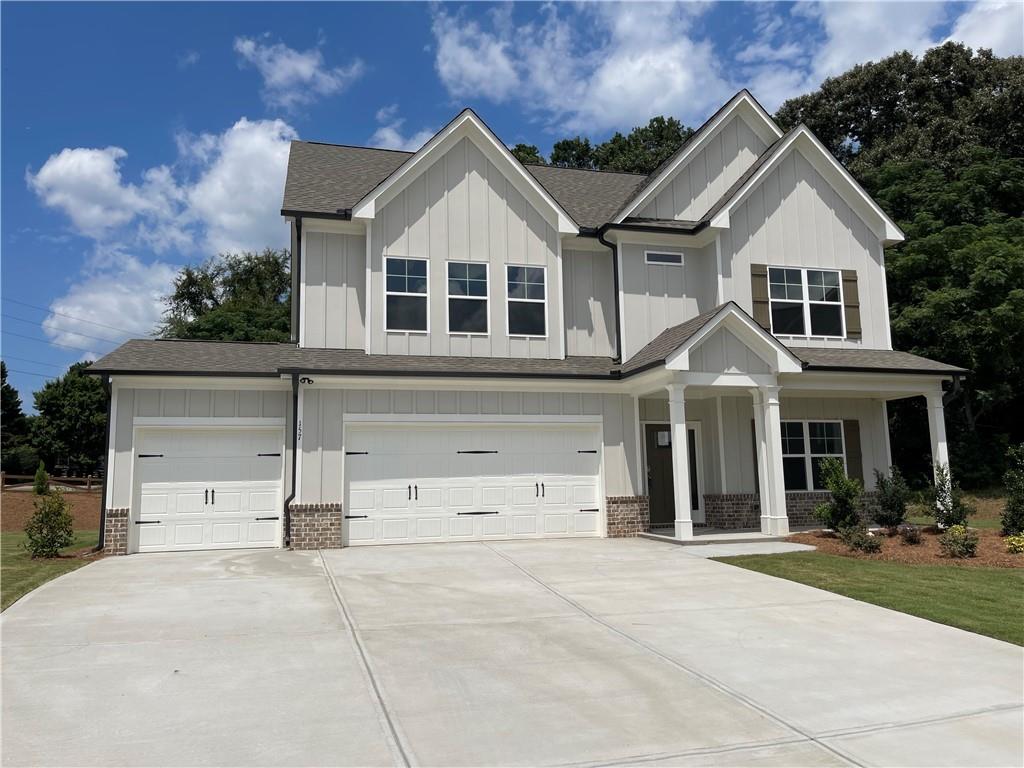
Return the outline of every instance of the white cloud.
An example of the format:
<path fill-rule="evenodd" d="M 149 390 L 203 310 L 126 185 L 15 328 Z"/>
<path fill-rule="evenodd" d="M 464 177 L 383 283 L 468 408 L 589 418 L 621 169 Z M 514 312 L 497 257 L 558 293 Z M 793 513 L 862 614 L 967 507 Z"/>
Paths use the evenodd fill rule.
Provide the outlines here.
<path fill-rule="evenodd" d="M 179 69 L 183 70 L 193 66 L 199 62 L 200 58 L 199 52 L 192 50 L 188 50 L 179 54 L 177 58 L 177 65 Z"/>
<path fill-rule="evenodd" d="M 435 14 L 432 29 L 436 42 L 435 66 L 446 88 L 452 96 L 458 98 L 482 96 L 499 103 L 504 101 L 521 85 L 509 39 L 504 39 L 496 33 L 485 31 L 474 21 L 465 21 L 460 15 L 452 16 L 440 10 Z"/>
<path fill-rule="evenodd" d="M 1011 56 L 1024 54 L 1024 4 L 1018 0 L 1002 0 L 993 2 L 976 2 L 969 5 L 967 9 L 957 20 L 949 37 L 950 40 L 962 42 L 974 48 L 989 48 L 998 56 Z"/>
<path fill-rule="evenodd" d="M 291 110 L 310 103 L 321 97 L 339 93 L 363 74 L 365 67 L 361 60 L 355 59 L 346 66 L 328 67 L 320 48 L 312 48 L 305 51 L 295 50 L 280 42 L 269 44 L 250 37 L 237 37 L 234 42 L 234 49 L 240 56 L 243 62 L 255 68 L 263 79 L 262 99 L 270 106 Z"/>
<path fill-rule="evenodd" d="M 392 104 L 379 109 L 376 113 L 376 121 L 381 124 L 375 131 L 368 141 L 371 146 L 387 149 L 396 149 L 408 151 L 415 151 L 421 147 L 433 136 L 436 131 L 424 128 L 409 135 L 404 135 L 402 131 L 406 119 L 398 117 L 399 104 Z"/>

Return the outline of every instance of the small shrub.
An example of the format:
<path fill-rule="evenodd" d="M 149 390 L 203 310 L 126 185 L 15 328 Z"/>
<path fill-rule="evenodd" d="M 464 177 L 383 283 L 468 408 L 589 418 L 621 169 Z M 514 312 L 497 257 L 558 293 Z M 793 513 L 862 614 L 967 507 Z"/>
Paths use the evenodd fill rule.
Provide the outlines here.
<path fill-rule="evenodd" d="M 38 498 L 34 503 L 35 511 L 25 526 L 27 540 L 25 546 L 33 558 L 56 557 L 62 548 L 69 546 L 73 540 L 73 520 L 63 495 L 60 491 L 55 490 Z"/>
<path fill-rule="evenodd" d="M 920 544 L 922 537 L 920 527 L 909 523 L 904 523 L 897 528 L 897 532 L 901 539 L 903 544 L 908 545 L 915 545 Z"/>
<path fill-rule="evenodd" d="M 907 512 L 907 505 L 911 492 L 906 482 L 898 468 L 892 467 L 888 476 L 874 469 L 876 484 L 876 497 L 872 507 L 872 519 L 879 525 L 892 530 L 897 528 L 905 521 Z"/>
<path fill-rule="evenodd" d="M 851 551 L 859 551 L 867 553 L 875 553 L 881 550 L 882 545 L 880 540 L 869 532 L 863 523 L 840 527 L 836 532 L 837 537 L 847 545 Z"/>
<path fill-rule="evenodd" d="M 1007 493 L 1006 505 L 1001 515 L 1001 526 L 1003 535 L 1012 535 L 1024 533 L 1024 443 L 1011 447 L 1007 450 L 1007 464 L 1008 468 L 1003 476 L 1003 480 Z"/>
<path fill-rule="evenodd" d="M 978 534 L 964 525 L 953 525 L 939 536 L 939 543 L 942 550 L 947 556 L 957 558 L 970 558 L 975 556 L 978 543 Z"/>
<path fill-rule="evenodd" d="M 964 500 L 962 491 L 953 478 L 948 467 L 944 465 L 936 465 L 932 499 L 935 518 L 939 528 L 944 529 L 956 526 L 965 526 L 969 516 L 975 513 L 974 508 Z"/>
<path fill-rule="evenodd" d="M 45 469 L 44 462 L 40 461 L 36 470 L 33 485 L 33 490 L 36 495 L 42 496 L 48 493 L 50 489 L 49 481 L 49 477 Z"/>
<path fill-rule="evenodd" d="M 863 490 L 860 481 L 850 478 L 846 474 L 842 461 L 833 457 L 822 459 L 820 470 L 823 483 L 831 495 L 830 500 L 818 506 L 814 513 L 817 520 L 824 526 L 838 532 L 844 528 L 861 525 L 858 509 L 859 501 Z"/>
<path fill-rule="evenodd" d="M 1024 554 L 1024 534 L 1007 536 L 1005 540 L 1008 553 L 1015 554 Z"/>

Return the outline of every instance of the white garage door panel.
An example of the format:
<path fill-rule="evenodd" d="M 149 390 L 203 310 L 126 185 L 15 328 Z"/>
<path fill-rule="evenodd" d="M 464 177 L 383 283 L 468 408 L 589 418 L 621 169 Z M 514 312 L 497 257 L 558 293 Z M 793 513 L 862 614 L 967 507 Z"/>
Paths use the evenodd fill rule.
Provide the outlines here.
<path fill-rule="evenodd" d="M 596 426 L 575 424 L 473 425 L 438 425 L 390 424 L 386 425 L 351 425 L 346 431 L 346 462 L 345 541 L 349 545 L 553 536 L 595 536 L 600 534 L 599 490 L 600 432 Z"/>
<path fill-rule="evenodd" d="M 279 546 L 281 537 L 282 473 L 283 432 L 279 429 L 227 429 L 149 428 L 138 431 L 135 467 L 135 502 L 131 533 L 135 539 L 134 551 L 145 552 L 180 550 L 266 547 Z"/>

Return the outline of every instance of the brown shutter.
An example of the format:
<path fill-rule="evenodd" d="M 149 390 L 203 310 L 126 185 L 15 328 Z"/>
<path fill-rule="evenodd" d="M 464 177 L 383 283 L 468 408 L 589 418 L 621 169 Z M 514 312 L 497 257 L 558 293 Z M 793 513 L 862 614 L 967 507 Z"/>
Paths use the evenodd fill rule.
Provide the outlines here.
<path fill-rule="evenodd" d="M 858 420 L 843 420 L 843 427 L 847 469 L 847 473 L 849 477 L 860 481 L 863 486 L 864 480 L 862 450 L 859 424 Z"/>
<path fill-rule="evenodd" d="M 862 339 L 862 332 L 857 275 L 856 271 L 844 269 L 842 273 L 842 281 L 846 334 L 847 338 Z"/>
<path fill-rule="evenodd" d="M 754 320 L 766 330 L 770 331 L 770 310 L 768 276 L 768 269 L 766 265 L 760 264 L 751 264 L 751 271 L 752 308 Z"/>

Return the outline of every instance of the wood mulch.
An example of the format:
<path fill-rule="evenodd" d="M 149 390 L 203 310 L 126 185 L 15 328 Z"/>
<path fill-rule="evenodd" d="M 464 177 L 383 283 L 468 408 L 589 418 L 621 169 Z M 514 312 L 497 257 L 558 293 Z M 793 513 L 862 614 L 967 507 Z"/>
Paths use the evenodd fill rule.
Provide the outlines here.
<path fill-rule="evenodd" d="M 0 531 L 21 531 L 34 511 L 35 494 L 30 491 L 3 491 L 0 495 Z M 95 530 L 99 528 L 101 496 L 99 492 L 69 491 L 65 493 L 65 498 L 69 503 L 75 530 Z"/>
<path fill-rule="evenodd" d="M 874 555 L 852 550 L 832 533 L 820 531 L 798 533 L 789 537 L 787 541 L 814 546 L 823 553 L 866 560 L 889 561 L 912 564 L 947 565 L 970 567 L 995 567 L 1024 568 L 1024 554 L 1011 554 L 1007 552 L 1005 542 L 998 530 L 984 529 L 973 529 L 979 536 L 979 540 L 976 557 L 963 559 L 947 557 L 942 551 L 938 543 L 939 531 L 935 528 L 922 528 L 921 543 L 914 545 L 904 544 L 899 536 L 889 536 L 883 531 L 873 531 L 882 543 L 882 550 Z"/>

